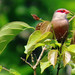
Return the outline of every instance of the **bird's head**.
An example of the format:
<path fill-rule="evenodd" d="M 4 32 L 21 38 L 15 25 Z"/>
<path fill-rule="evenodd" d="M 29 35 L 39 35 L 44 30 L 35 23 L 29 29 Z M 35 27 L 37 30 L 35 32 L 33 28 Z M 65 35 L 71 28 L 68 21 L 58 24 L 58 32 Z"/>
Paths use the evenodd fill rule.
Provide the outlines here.
<path fill-rule="evenodd" d="M 65 19 L 67 14 L 71 12 L 65 9 L 61 8 L 62 9 L 59 9 L 54 12 L 53 19 L 52 20 Z"/>

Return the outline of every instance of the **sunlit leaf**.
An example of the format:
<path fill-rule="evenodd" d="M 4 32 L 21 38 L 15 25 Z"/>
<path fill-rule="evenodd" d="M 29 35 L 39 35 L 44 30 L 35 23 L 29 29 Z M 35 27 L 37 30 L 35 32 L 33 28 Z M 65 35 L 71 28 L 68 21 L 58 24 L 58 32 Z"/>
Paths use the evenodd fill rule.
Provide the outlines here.
<path fill-rule="evenodd" d="M 40 62 L 41 73 L 43 73 L 45 69 L 49 67 L 51 65 L 49 61 L 48 62 L 48 57 L 49 56 L 45 55 Z"/>
<path fill-rule="evenodd" d="M 3 27 L 0 31 L 0 53 L 2 53 L 2 52 L 6 47 L 9 42 L 17 35 L 22 31 L 28 28 L 33 28 L 33 29 L 35 28 L 31 27 L 27 24 L 23 22 L 13 22 L 9 23 Z"/>
<path fill-rule="evenodd" d="M 72 30 L 72 39 L 71 44 L 75 44 L 75 30 Z"/>
<path fill-rule="evenodd" d="M 62 49 L 63 53 L 65 51 L 68 51 L 71 55 L 71 59 L 75 64 L 75 45 L 73 44 L 71 45 L 67 47 L 68 46 L 63 46 Z"/>
<path fill-rule="evenodd" d="M 58 43 L 58 41 L 53 39 L 54 40 L 50 39 L 48 39 L 44 41 L 45 44 L 51 46 L 55 48 L 57 46 L 59 46 L 60 48 L 61 44 L 62 43 Z"/>
<path fill-rule="evenodd" d="M 52 64 L 54 68 L 57 62 L 58 50 L 51 50 L 48 54 L 48 60 L 51 64 L 51 66 Z"/>
<path fill-rule="evenodd" d="M 72 18 L 72 17 L 74 14 L 72 12 L 68 14 L 67 17 L 68 19 Z"/>
<path fill-rule="evenodd" d="M 68 51 L 64 51 L 63 54 L 63 59 L 64 67 L 70 62 L 71 58 L 71 56 L 69 52 Z"/>
<path fill-rule="evenodd" d="M 75 53 L 75 44 L 72 44 L 74 45 L 70 45 L 68 48 L 68 51 L 74 53 Z"/>
<path fill-rule="evenodd" d="M 75 68 L 75 62 L 74 64 L 71 60 L 70 63 L 69 63 L 72 69 Z"/>
<path fill-rule="evenodd" d="M 71 59 L 74 64 L 75 62 L 75 53 L 70 52 L 71 56 Z"/>
<path fill-rule="evenodd" d="M 22 75 L 20 73 L 13 69 L 10 69 L 9 72 L 15 75 Z"/>
<path fill-rule="evenodd" d="M 68 51 L 68 47 L 65 45 L 63 45 L 62 48 L 62 54 L 64 51 Z"/>
<path fill-rule="evenodd" d="M 49 61 L 45 62 L 40 62 L 41 68 L 41 73 L 43 73 L 45 69 L 49 67 L 51 65 Z"/>
<path fill-rule="evenodd" d="M 0 64 L 0 73 L 2 70 L 2 66 Z"/>
<path fill-rule="evenodd" d="M 72 38 L 71 40 L 71 38 L 67 38 L 67 39 L 64 44 L 66 44 L 66 46 L 70 46 Z"/>
<path fill-rule="evenodd" d="M 31 51 L 29 52 L 32 52 L 34 50 L 38 47 L 45 46 L 45 44 L 43 43 L 38 43 L 34 46 L 33 46 Z M 28 59 L 29 55 L 28 53 L 26 56 L 26 61 Z M 26 45 L 25 48 L 26 50 Z"/>
<path fill-rule="evenodd" d="M 47 32 L 43 34 L 39 31 L 41 30 L 38 30 L 34 32 L 30 35 L 27 45 L 25 47 L 25 52 L 23 53 L 29 54 L 34 50 L 36 45 L 37 45 L 37 44 L 38 42 L 40 47 L 42 44 L 41 42 L 48 38 L 52 38 L 52 34 L 51 36 L 52 33 L 51 32 Z M 37 46 L 37 47 L 38 47 L 39 46 Z"/>
<path fill-rule="evenodd" d="M 75 75 L 75 69 L 74 67 L 71 71 L 71 74 Z"/>
<path fill-rule="evenodd" d="M 75 30 L 75 18 L 73 18 L 72 25 L 72 30 Z"/>

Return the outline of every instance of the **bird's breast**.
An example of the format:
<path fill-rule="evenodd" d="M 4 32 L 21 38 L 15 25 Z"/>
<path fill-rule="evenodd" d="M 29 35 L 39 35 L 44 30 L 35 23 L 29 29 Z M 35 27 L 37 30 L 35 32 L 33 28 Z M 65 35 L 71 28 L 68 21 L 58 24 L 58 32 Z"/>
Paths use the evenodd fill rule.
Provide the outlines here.
<path fill-rule="evenodd" d="M 63 37 L 65 39 L 67 35 L 69 27 L 69 22 L 65 19 L 61 20 L 55 20 L 51 21 L 51 23 L 53 26 L 53 27 L 55 34 L 57 40 L 61 40 Z"/>

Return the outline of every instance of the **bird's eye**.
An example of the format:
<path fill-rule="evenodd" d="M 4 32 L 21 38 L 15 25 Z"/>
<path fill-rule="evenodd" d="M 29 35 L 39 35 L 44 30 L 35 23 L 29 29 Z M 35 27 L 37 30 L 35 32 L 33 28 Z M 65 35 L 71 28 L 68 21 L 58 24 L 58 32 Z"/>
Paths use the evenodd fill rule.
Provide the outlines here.
<path fill-rule="evenodd" d="M 62 13 L 66 12 L 64 11 L 66 10 L 61 10 Z"/>
<path fill-rule="evenodd" d="M 61 12 L 64 12 L 62 9 Z"/>

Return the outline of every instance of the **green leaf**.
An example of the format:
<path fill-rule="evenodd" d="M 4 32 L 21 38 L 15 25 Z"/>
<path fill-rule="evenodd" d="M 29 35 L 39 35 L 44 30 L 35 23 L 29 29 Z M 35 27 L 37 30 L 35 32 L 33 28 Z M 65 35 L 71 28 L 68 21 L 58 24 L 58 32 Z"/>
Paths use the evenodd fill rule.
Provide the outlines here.
<path fill-rule="evenodd" d="M 10 69 L 9 72 L 15 75 L 22 75 L 20 73 L 13 69 Z"/>
<path fill-rule="evenodd" d="M 75 75 L 75 69 L 74 67 L 71 71 L 71 74 Z"/>
<path fill-rule="evenodd" d="M 33 29 L 35 28 L 31 27 L 27 24 L 23 22 L 13 22 L 9 23 L 3 27 L 0 31 L 0 53 L 2 53 L 2 52 L 6 47 L 9 42 L 17 35 L 22 31 L 28 28 L 33 28 Z"/>
<path fill-rule="evenodd" d="M 37 47 L 35 47 L 37 45 L 37 43 L 40 43 L 40 45 L 39 46 L 41 46 L 41 44 L 45 39 L 47 39 L 47 38 L 52 38 L 52 33 L 51 32 L 47 32 L 43 34 L 40 32 L 40 30 L 35 31 L 30 35 L 27 45 L 25 46 L 25 52 L 23 53 L 29 54 Z M 37 46 L 38 47 L 38 46 Z"/>
<path fill-rule="evenodd" d="M 60 42 L 59 44 L 57 40 L 50 39 L 48 39 L 44 41 L 45 44 L 51 46 L 55 48 L 57 46 L 61 47 L 59 46 L 61 46 Z"/>
<path fill-rule="evenodd" d="M 69 46 L 68 49 L 69 52 L 75 53 L 75 44 L 73 44 Z"/>
<path fill-rule="evenodd" d="M 45 69 L 49 67 L 51 65 L 49 61 L 45 62 L 40 62 L 41 68 L 41 73 L 43 73 Z"/>
<path fill-rule="evenodd" d="M 70 65 L 72 69 L 71 72 L 71 75 L 75 75 L 75 62 L 74 64 L 71 60 Z"/>
<path fill-rule="evenodd" d="M 72 39 L 71 38 L 67 38 L 67 39 L 64 43 L 66 46 L 70 46 Z"/>
<path fill-rule="evenodd" d="M 51 64 L 51 66 L 52 64 L 54 68 L 57 62 L 58 50 L 51 50 L 48 54 L 48 60 Z"/>
<path fill-rule="evenodd" d="M 68 51 L 64 51 L 63 54 L 63 59 L 64 67 L 70 62 L 71 58 L 71 56 L 69 52 Z"/>
<path fill-rule="evenodd" d="M 74 64 L 71 60 L 69 64 L 73 70 L 74 67 L 75 69 L 75 62 Z"/>
<path fill-rule="evenodd" d="M 36 49 L 36 48 L 41 46 L 45 46 L 45 44 L 43 43 L 37 43 L 34 47 L 33 45 L 33 49 L 31 51 Z M 26 56 L 26 61 L 28 59 L 29 55 L 28 53 Z M 26 50 L 26 45 L 25 48 Z"/>
<path fill-rule="evenodd" d="M 62 53 L 65 51 L 69 51 L 67 46 L 65 45 L 63 45 L 62 48 Z"/>
<path fill-rule="evenodd" d="M 75 63 L 75 45 L 73 44 L 67 47 L 64 45 L 62 48 L 63 53 L 65 51 L 66 51 L 70 52 L 71 56 L 71 60 Z"/>
<path fill-rule="evenodd" d="M 0 64 L 0 73 L 2 70 L 2 66 Z"/>
<path fill-rule="evenodd" d="M 75 62 L 75 53 L 70 52 L 71 56 L 71 59 L 74 64 Z"/>
<path fill-rule="evenodd" d="M 75 30 L 75 18 L 73 18 L 72 25 L 72 30 Z"/>
<path fill-rule="evenodd" d="M 45 55 L 40 62 L 41 73 L 43 73 L 45 69 L 49 67 L 51 65 L 49 61 L 48 62 L 48 57 L 49 56 Z"/>
<path fill-rule="evenodd" d="M 69 19 L 71 19 L 74 15 L 72 12 L 68 14 L 67 17 Z"/>

